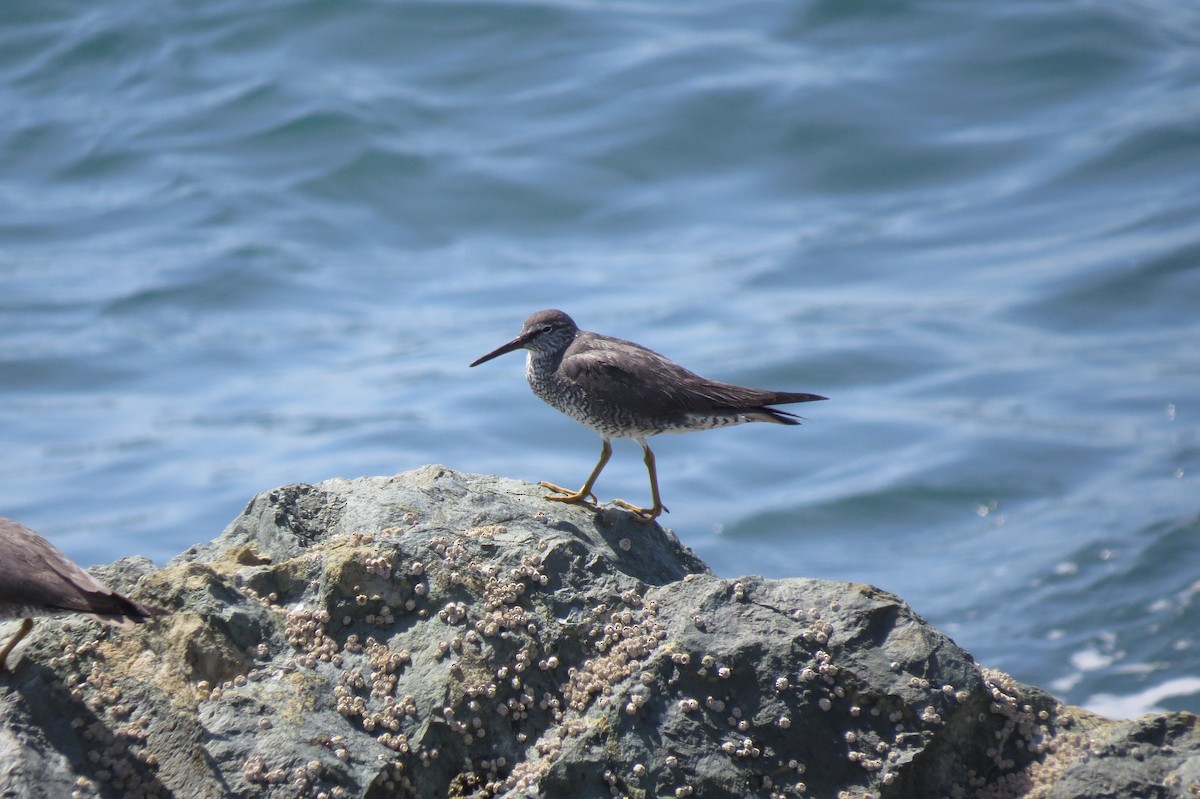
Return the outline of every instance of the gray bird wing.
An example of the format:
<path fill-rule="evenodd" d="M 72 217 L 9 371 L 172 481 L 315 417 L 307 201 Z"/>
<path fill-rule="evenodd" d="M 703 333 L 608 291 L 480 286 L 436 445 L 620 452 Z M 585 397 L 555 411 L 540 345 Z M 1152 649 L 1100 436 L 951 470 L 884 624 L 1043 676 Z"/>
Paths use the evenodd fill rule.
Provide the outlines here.
<path fill-rule="evenodd" d="M 671 417 L 686 413 L 725 409 L 756 408 L 777 400 L 778 393 L 709 380 L 692 372 L 649 349 L 625 340 L 595 337 L 576 341 L 564 355 L 560 371 L 577 389 L 587 392 L 595 401 L 622 407 L 636 406 L 641 414 L 653 417 Z"/>
<path fill-rule="evenodd" d="M 107 620 L 119 621 L 126 617 L 139 618 L 160 613 L 158 609 L 145 606 L 116 593 L 72 561 L 46 540 L 22 525 L 7 519 L 0 519 L 0 604 L 41 608 L 49 612 L 76 612 L 94 615 Z"/>

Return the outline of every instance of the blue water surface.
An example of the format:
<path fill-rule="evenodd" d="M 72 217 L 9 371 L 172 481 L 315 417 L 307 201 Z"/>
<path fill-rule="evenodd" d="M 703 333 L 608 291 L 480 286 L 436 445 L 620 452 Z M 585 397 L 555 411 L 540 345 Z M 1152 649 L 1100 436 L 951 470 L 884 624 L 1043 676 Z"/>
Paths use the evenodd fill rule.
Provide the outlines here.
<path fill-rule="evenodd" d="M 802 408 L 804 427 L 756 425 L 654 440 L 669 526 L 721 575 L 817 576 L 871 583 L 897 593 L 984 662 L 1098 711 L 1125 717 L 1154 708 L 1200 710 L 1200 6 L 1186 2 L 550 2 L 212 2 L 7 0 L 0 20 L 0 512 L 36 528 L 85 565 L 141 553 L 159 562 L 218 534 L 254 494 L 285 483 L 393 473 L 427 463 L 570 485 L 584 481 L 600 441 L 529 394 L 518 354 L 469 370 L 467 363 L 515 335 L 528 312 L 559 306 L 587 328 L 639 341 L 712 378 L 828 396 Z M 637 445 L 620 441 L 596 492 L 645 504 L 649 489 Z"/>

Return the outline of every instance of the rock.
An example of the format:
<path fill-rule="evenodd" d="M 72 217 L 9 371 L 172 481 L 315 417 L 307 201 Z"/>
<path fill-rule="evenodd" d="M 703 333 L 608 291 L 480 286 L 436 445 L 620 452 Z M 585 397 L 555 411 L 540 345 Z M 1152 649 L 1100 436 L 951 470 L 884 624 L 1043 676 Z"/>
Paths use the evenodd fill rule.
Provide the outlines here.
<path fill-rule="evenodd" d="M 980 666 L 897 597 L 869 586 L 808 579 L 719 579 L 668 531 L 613 508 L 592 509 L 546 502 L 537 486 L 430 466 L 400 475 L 285 487 L 257 496 L 217 540 L 189 550 L 162 569 L 132 558 L 101 570 L 108 585 L 175 613 L 125 632 L 77 619 L 41 623 L 12 658 L 14 673 L 0 680 L 0 796 L 33 799 L 66 797 L 613 797 L 1010 797 L 1195 796 L 1200 787 L 1196 716 L 1177 713 L 1118 723 L 1061 705 L 1050 695 Z"/>

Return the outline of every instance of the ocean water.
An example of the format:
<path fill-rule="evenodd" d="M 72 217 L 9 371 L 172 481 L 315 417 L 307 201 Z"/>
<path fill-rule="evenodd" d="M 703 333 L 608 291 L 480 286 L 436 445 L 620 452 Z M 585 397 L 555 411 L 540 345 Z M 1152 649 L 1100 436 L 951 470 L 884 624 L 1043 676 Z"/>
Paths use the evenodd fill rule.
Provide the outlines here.
<path fill-rule="evenodd" d="M 570 485 L 582 484 L 600 450 L 598 438 L 532 397 L 517 354 L 468 370 L 468 362 L 513 337 L 530 311 L 559 306 L 586 328 L 639 341 L 709 377 L 832 398 L 802 407 L 804 427 L 754 425 L 654 440 L 668 525 L 721 575 L 812 576 L 868 582 L 899 594 L 984 663 L 1111 716 L 1200 707 L 1200 10 L 1194 2 L 618 2 L 214 2 L 6 0 L 0 14 L 0 512 L 36 528 L 85 565 L 140 553 L 162 563 L 193 543 L 213 539 L 255 493 L 286 483 L 393 473 L 427 463 Z M 639 448 L 620 441 L 596 493 L 649 501 Z"/>

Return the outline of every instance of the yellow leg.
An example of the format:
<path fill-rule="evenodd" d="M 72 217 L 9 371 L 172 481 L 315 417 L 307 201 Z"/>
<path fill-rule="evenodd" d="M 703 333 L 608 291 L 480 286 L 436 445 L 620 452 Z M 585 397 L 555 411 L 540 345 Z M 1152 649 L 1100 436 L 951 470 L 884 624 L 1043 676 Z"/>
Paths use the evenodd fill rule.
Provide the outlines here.
<path fill-rule="evenodd" d="M 612 502 L 617 505 L 633 512 L 637 521 L 644 523 L 651 522 L 664 512 L 670 512 L 662 505 L 657 480 L 655 458 L 652 451 L 643 437 L 636 440 L 643 446 L 644 454 L 644 462 L 647 466 L 650 482 L 653 503 L 652 507 L 648 509 L 636 506 L 618 498 Z"/>
<path fill-rule="evenodd" d="M 8 671 L 6 659 L 9 654 L 31 629 L 33 625 L 33 621 L 30 617 L 23 620 L 21 625 L 17 632 L 0 652 L 0 673 Z"/>
<path fill-rule="evenodd" d="M 582 503 L 587 501 L 589 496 L 594 503 L 596 498 L 593 492 L 594 483 L 611 456 L 612 452 L 610 440 L 602 437 L 602 449 L 599 461 L 583 486 L 577 492 L 546 482 L 541 482 L 540 485 L 552 491 L 566 496 L 552 496 L 546 498 L 553 501 L 572 503 Z"/>

